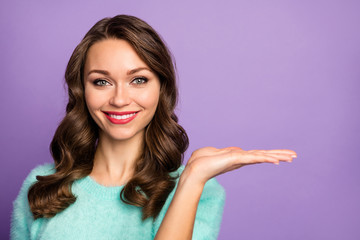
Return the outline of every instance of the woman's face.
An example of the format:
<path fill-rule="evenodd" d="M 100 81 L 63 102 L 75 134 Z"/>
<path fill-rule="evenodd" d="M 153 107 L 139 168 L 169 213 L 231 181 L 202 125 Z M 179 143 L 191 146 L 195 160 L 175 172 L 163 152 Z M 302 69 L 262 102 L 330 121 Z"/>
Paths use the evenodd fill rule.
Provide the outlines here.
<path fill-rule="evenodd" d="M 126 40 L 112 39 L 107 39 L 96 43 L 90 47 L 87 56 L 84 69 L 84 76 L 85 98 L 88 109 L 92 117 L 99 127 L 100 133 L 106 135 L 114 140 L 127 140 L 137 136 L 141 138 L 145 128 L 149 123 L 153 117 L 159 100 L 160 88 L 160 82 L 158 78 L 140 58 L 130 44 Z"/>

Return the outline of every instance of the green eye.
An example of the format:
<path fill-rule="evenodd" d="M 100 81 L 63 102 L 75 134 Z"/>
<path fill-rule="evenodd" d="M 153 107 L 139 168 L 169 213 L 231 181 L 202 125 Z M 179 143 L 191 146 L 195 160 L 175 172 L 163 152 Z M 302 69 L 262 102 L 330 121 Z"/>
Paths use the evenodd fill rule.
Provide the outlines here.
<path fill-rule="evenodd" d="M 132 83 L 140 85 L 141 84 L 143 84 L 147 82 L 148 81 L 147 78 L 141 77 L 139 78 L 135 78 L 132 82 Z"/>
<path fill-rule="evenodd" d="M 96 79 L 94 82 L 94 84 L 100 86 L 105 86 L 110 84 L 105 80 L 101 79 L 100 79 Z"/>

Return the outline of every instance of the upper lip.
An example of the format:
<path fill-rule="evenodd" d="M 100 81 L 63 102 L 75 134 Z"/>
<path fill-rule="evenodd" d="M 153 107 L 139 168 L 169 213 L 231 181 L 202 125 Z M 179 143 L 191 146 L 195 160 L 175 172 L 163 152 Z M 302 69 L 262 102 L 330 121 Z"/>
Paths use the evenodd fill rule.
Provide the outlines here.
<path fill-rule="evenodd" d="M 137 111 L 130 111 L 122 112 L 108 111 L 103 111 L 104 113 L 114 115 L 125 115 L 135 113 L 139 112 Z"/>

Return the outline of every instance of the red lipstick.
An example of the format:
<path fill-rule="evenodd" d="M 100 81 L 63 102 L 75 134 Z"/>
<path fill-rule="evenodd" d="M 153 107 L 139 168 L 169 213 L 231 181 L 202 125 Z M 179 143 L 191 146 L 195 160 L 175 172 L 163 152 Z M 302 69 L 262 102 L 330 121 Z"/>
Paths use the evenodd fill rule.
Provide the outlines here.
<path fill-rule="evenodd" d="M 126 112 L 103 112 L 110 122 L 114 124 L 124 124 L 128 123 L 134 119 L 137 115 L 138 112 L 134 111 L 130 111 Z M 120 116 L 129 115 L 133 115 L 129 117 L 124 119 L 120 119 L 113 117 L 115 116 L 111 117 L 110 115 Z"/>

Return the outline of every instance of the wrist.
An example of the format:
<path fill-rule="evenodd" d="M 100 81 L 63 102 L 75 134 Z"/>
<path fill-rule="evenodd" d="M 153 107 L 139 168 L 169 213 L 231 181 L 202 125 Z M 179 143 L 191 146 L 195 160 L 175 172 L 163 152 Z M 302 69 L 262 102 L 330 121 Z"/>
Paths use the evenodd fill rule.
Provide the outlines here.
<path fill-rule="evenodd" d="M 205 185 L 206 181 L 202 181 L 199 177 L 194 168 L 190 167 L 187 165 L 183 171 L 179 179 L 178 185 L 181 186 L 190 186 L 193 188 L 199 188 L 203 189 L 204 185 Z"/>

